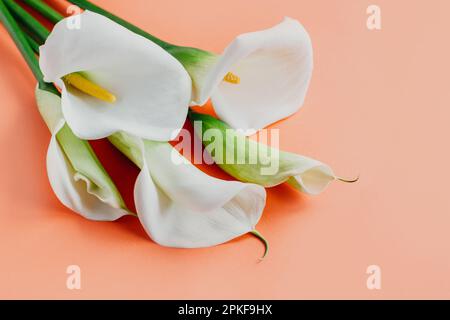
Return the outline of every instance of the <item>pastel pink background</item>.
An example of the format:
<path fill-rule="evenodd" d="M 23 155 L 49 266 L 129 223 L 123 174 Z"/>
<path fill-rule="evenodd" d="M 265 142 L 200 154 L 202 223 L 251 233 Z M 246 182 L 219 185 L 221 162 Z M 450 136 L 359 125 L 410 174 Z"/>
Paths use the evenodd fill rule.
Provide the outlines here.
<path fill-rule="evenodd" d="M 34 79 L 4 29 L 0 27 L 0 95 L 1 99 L 0 136 L 2 146 L 0 196 L 0 298 L 182 298 L 266 298 L 270 299 L 337 298 L 450 298 L 450 191 L 448 185 L 450 179 L 448 141 L 450 133 L 450 89 L 449 1 L 366 0 L 279 0 L 107 1 L 95 1 L 136 24 L 173 43 L 200 47 L 219 53 L 237 34 L 273 26 L 287 15 L 302 21 L 312 37 L 315 53 L 315 70 L 305 105 L 298 114 L 279 124 L 282 149 L 312 156 L 329 164 L 342 176 L 362 175 L 360 181 L 352 185 L 335 183 L 322 195 L 314 197 L 301 195 L 284 185 L 268 191 L 268 204 L 258 228 L 270 241 L 271 250 L 264 262 L 257 262 L 262 250 L 261 243 L 249 235 L 213 248 L 190 250 L 165 248 L 151 242 L 135 218 L 126 218 L 114 223 L 98 223 L 85 220 L 63 207 L 52 193 L 46 176 L 45 157 L 49 134 L 37 111 L 33 95 Z M 96 142 L 94 146 L 128 198 L 137 170 L 104 142 Z M 382 31 L 369 31 L 366 27 L 366 7 L 371 4 L 380 5 L 382 12 Z M 382 273 L 382 290 L 366 289 L 366 268 L 373 264 L 380 265 Z M 72 264 L 81 266 L 82 290 L 66 289 L 66 267 Z"/>

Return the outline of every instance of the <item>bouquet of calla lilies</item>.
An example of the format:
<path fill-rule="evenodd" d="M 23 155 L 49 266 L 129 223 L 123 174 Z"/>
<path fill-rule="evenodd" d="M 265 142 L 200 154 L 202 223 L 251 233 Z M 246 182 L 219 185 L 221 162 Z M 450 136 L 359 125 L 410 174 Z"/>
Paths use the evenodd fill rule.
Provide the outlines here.
<path fill-rule="evenodd" d="M 69 1 L 80 9 L 78 14 L 66 17 L 41 0 L 23 0 L 20 5 L 12 0 L 0 0 L 0 17 L 37 80 L 35 94 L 38 108 L 51 133 L 47 156 L 47 168 L 50 184 L 58 199 L 68 208 L 88 219 L 100 221 L 112 221 L 126 215 L 136 216 L 151 239 L 162 246 L 188 248 L 207 247 L 223 243 L 250 232 L 264 242 L 267 251 L 267 240 L 255 229 L 266 204 L 266 188 L 286 183 L 300 192 L 313 195 L 319 194 L 334 180 L 355 182 L 337 177 L 329 166 L 311 158 L 281 151 L 277 148 L 248 137 L 269 125 L 295 113 L 303 104 L 313 70 L 313 49 L 308 33 L 297 20 L 286 18 L 273 28 L 239 35 L 220 55 L 200 49 L 170 44 L 142 30 L 88 1 L 80 0 Z M 135 213 L 128 209 L 118 189 L 90 146 L 89 140 L 107 139 L 140 169 L 134 188 Z M 203 142 L 205 154 L 236 181 L 223 180 L 207 175 L 180 153 L 180 149 L 169 142 L 183 134 L 185 120 L 192 121 L 197 140 Z M 31 7 L 54 25 L 51 32 L 26 11 L 25 6 Z M 190 107 L 204 105 L 210 98 L 217 117 L 193 111 Z"/>

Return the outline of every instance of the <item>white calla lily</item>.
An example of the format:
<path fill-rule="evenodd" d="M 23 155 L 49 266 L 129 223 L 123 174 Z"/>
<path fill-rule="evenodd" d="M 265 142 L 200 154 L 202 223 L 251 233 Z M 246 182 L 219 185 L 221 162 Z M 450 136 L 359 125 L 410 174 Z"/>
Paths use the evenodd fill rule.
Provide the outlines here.
<path fill-rule="evenodd" d="M 222 55 L 217 56 L 208 52 L 192 48 L 178 47 L 173 47 L 166 49 L 184 65 L 193 79 L 193 104 L 202 105 L 211 97 L 215 111 L 219 117 L 233 127 L 246 130 L 257 130 L 295 113 L 303 104 L 313 70 L 313 53 L 311 41 L 307 32 L 299 22 L 290 18 L 286 18 L 283 22 L 269 29 L 256 32 L 241 34 L 226 48 Z"/>
<path fill-rule="evenodd" d="M 98 160 L 88 142 L 75 137 L 65 122 L 61 110 L 61 98 L 54 94 L 37 88 L 35 93 L 39 110 L 52 134 L 47 154 L 47 168 L 50 184 L 58 199 L 67 207 L 88 219 L 100 221 L 113 221 L 125 215 L 134 215 L 128 211 L 122 198 L 115 185 Z"/>
<path fill-rule="evenodd" d="M 208 176 L 185 159 L 168 143 L 156 142 L 140 139 L 124 133 L 117 133 L 109 138 L 111 142 L 141 168 L 135 187 L 135 203 L 139 219 L 149 236 L 157 243 L 164 246 L 190 248 L 213 246 L 230 240 L 246 233 L 251 232 L 258 236 L 254 229 L 261 216 L 265 204 L 266 194 L 264 188 L 254 184 L 250 184 L 233 181 L 225 181 Z"/>
<path fill-rule="evenodd" d="M 313 50 L 311 40 L 306 30 L 297 20 L 287 17 L 280 23 L 269 29 L 242 34 L 236 37 L 221 55 L 195 48 L 174 45 L 157 38 L 152 35 L 88 1 L 78 0 L 72 0 L 82 8 L 95 11 L 108 17 L 135 33 L 140 35 L 151 41 L 156 43 L 179 61 L 187 70 L 192 80 L 192 98 L 191 105 L 202 105 L 211 97 L 216 114 L 235 129 L 243 129 L 248 134 L 289 116 L 296 112 L 303 105 L 307 90 L 311 79 L 313 67 Z"/>
<path fill-rule="evenodd" d="M 193 122 L 196 135 L 203 141 L 206 150 L 218 165 L 226 172 L 240 181 L 253 183 L 267 187 L 272 187 L 286 182 L 296 189 L 307 194 L 316 195 L 324 191 L 331 182 L 337 180 L 345 182 L 354 182 L 358 179 L 348 180 L 337 177 L 329 166 L 311 158 L 288 152 L 284 152 L 253 140 L 246 137 L 223 122 L 209 115 L 198 113 L 191 111 L 188 118 Z M 209 130 L 216 132 L 223 138 L 219 139 L 206 138 L 205 133 Z M 241 161 L 237 160 L 242 154 Z"/>
<path fill-rule="evenodd" d="M 55 82 L 62 90 L 62 114 L 75 135 L 83 139 L 95 139 L 107 137 L 117 131 L 124 131 L 139 137 L 160 141 L 170 140 L 182 126 L 185 120 L 191 95 L 191 79 L 181 64 L 159 46 L 103 16 L 86 10 L 80 16 L 80 28 L 70 28 L 66 18 L 57 23 L 45 43 L 40 49 L 40 66 L 46 82 Z M 90 90 L 98 93 L 99 100 L 75 88 L 80 80 L 82 85 Z M 85 85 L 86 79 L 98 85 L 92 89 L 92 83 Z"/>

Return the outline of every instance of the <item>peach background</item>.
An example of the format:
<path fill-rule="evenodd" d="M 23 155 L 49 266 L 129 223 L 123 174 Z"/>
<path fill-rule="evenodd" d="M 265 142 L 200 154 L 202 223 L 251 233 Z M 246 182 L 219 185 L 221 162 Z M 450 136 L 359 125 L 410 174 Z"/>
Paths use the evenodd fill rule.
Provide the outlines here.
<path fill-rule="evenodd" d="M 305 106 L 298 114 L 277 125 L 281 130 L 281 144 L 284 149 L 312 156 L 329 164 L 342 176 L 362 175 L 359 183 L 351 185 L 335 183 L 322 195 L 315 197 L 300 195 L 283 185 L 268 191 L 268 204 L 258 228 L 272 244 L 267 260 L 257 263 L 262 250 L 260 242 L 249 236 L 213 248 L 193 250 L 171 249 L 158 246 L 148 239 L 137 221 L 128 217 L 114 223 L 99 223 L 87 221 L 65 209 L 52 193 L 46 176 L 45 157 L 49 134 L 37 111 L 33 96 L 34 80 L 4 29 L 0 27 L 0 92 L 1 102 L 0 137 L 3 150 L 0 160 L 2 171 L 0 192 L 0 298 L 385 298 L 450 298 L 450 200 L 448 184 L 450 178 L 448 145 L 450 109 L 449 68 L 450 46 L 448 42 L 450 1 L 427 1 L 303 0 L 217 0 L 171 1 L 164 0 L 104 1 L 96 0 L 113 11 L 170 42 L 201 47 L 219 53 L 236 34 L 272 26 L 287 15 L 298 19 L 305 25 L 313 40 L 315 52 L 315 71 Z M 128 197 L 137 171 L 105 142 L 101 141 L 93 144 L 102 155 L 102 159 Z M 366 27 L 366 7 L 373 2 L 382 8 L 382 31 L 369 31 Z M 69 291 L 66 287 L 66 266 L 78 264 L 82 271 L 82 290 Z M 382 268 L 382 289 L 371 291 L 366 288 L 366 268 L 373 263 Z M 125 178 L 118 168 L 125 168 Z"/>

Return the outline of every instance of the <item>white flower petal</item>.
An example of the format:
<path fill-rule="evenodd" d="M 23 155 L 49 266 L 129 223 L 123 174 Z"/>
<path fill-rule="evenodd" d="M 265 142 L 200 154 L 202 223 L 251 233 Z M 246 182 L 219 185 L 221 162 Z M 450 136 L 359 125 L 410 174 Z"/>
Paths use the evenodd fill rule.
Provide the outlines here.
<path fill-rule="evenodd" d="M 149 236 L 156 242 L 164 246 L 190 248 L 213 246 L 230 240 L 253 230 L 260 218 L 265 204 L 266 195 L 264 188 L 253 184 L 246 184 L 234 181 L 225 181 L 208 176 L 190 163 L 174 164 L 171 157 L 180 157 L 176 162 L 181 162 L 181 156 L 168 144 L 145 141 L 145 153 L 142 170 L 138 177 L 135 188 L 135 202 L 139 218 Z"/>
<path fill-rule="evenodd" d="M 59 143 L 56 136 L 63 128 L 66 125 L 61 112 L 61 98 L 55 94 L 42 90 L 37 87 L 35 92 L 38 108 L 52 135 L 47 153 L 47 172 L 51 186 L 57 197 L 64 205 L 86 218 L 93 220 L 106 221 L 112 221 L 131 213 L 124 209 L 125 206 L 116 188 L 99 163 L 89 154 L 90 150 L 85 150 L 85 146 L 81 143 L 75 143 L 65 139 L 64 140 L 67 144 L 64 146 L 71 149 L 76 155 L 77 166 L 79 166 L 85 170 L 86 174 L 75 171 L 72 165 L 66 156 Z M 72 135 L 76 142 L 80 140 Z M 87 173 L 91 178 L 86 177 Z"/>
<path fill-rule="evenodd" d="M 112 221 L 130 213 L 121 208 L 115 203 L 114 198 L 102 192 L 103 190 L 93 185 L 91 180 L 74 171 L 60 147 L 54 134 L 51 139 L 47 154 L 47 170 L 50 184 L 58 199 L 67 207 L 86 218 L 91 220 L 104 221 Z"/>
<path fill-rule="evenodd" d="M 56 82 L 62 89 L 62 111 L 69 126 L 76 135 L 83 139 L 94 139 L 103 138 L 117 131 L 123 130 L 137 136 L 158 141 L 169 141 L 182 126 L 185 120 L 191 95 L 191 82 L 190 77 L 178 61 L 154 43 L 130 31 L 107 18 L 92 12 L 86 11 L 80 15 L 81 27 L 78 29 L 69 29 L 65 19 L 56 24 L 45 44 L 40 49 L 40 66 L 47 82 Z M 116 102 L 111 104 L 89 96 L 73 88 L 66 88 L 61 78 L 75 72 L 82 72 L 92 81 L 108 90 L 116 96 Z"/>
<path fill-rule="evenodd" d="M 203 104 L 211 96 L 214 108 L 218 116 L 234 128 L 247 130 L 252 129 L 257 130 L 286 117 L 296 112 L 303 104 L 312 73 L 313 67 L 313 53 L 311 41 L 307 32 L 299 22 L 286 17 L 283 22 L 269 29 L 240 35 L 227 47 L 217 63 L 205 78 L 201 88 L 199 104 Z M 221 80 L 229 71 L 240 77 L 240 84 L 231 84 Z"/>
<path fill-rule="evenodd" d="M 287 182 L 296 189 L 310 195 L 317 195 L 324 191 L 329 184 L 336 179 L 335 175 L 330 167 L 316 160 L 306 157 L 294 154 L 289 154 L 285 153 L 286 157 L 281 156 L 281 161 L 287 162 L 293 167 L 289 169 L 282 167 L 287 165 L 285 163 L 281 165 L 280 176 L 284 176 Z M 287 159 L 293 159 L 289 161 L 289 163 Z"/>

